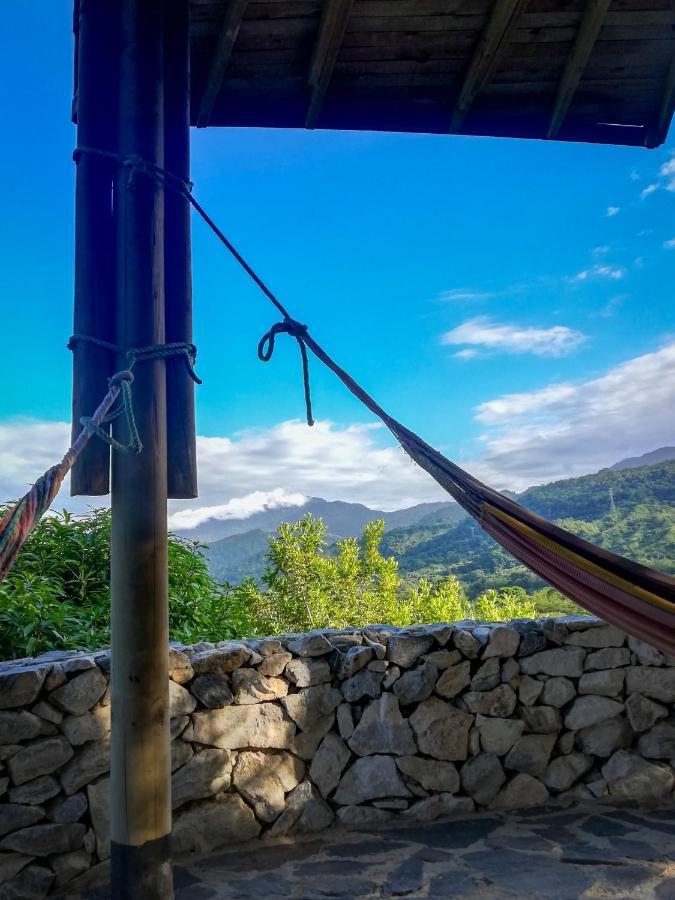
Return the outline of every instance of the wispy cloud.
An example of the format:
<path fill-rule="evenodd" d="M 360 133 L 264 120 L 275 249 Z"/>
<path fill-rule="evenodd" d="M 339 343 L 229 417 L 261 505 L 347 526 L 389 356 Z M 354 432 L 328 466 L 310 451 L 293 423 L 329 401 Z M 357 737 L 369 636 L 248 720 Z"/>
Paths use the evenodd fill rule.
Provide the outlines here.
<path fill-rule="evenodd" d="M 662 189 L 671 192 L 675 192 L 675 153 L 670 158 L 663 162 L 659 169 L 657 179 L 645 187 L 640 193 L 640 197 L 644 199 L 657 191 Z"/>
<path fill-rule="evenodd" d="M 463 288 L 457 288 L 442 292 L 438 295 L 438 299 L 442 301 L 453 302 L 479 302 L 487 300 L 495 295 L 491 292 L 474 290 Z"/>
<path fill-rule="evenodd" d="M 616 206 L 608 206 L 606 210 L 606 217 L 613 217 L 617 215 L 620 211 L 620 207 Z"/>
<path fill-rule="evenodd" d="M 468 465 L 496 486 L 507 486 L 513 489 L 597 470 L 628 456 L 637 455 L 672 442 L 672 423 L 665 411 L 675 408 L 675 341 L 654 352 L 632 359 L 611 369 L 602 376 L 584 381 L 554 384 L 529 393 L 508 394 L 477 406 L 475 416 L 478 421 L 488 426 L 488 433 L 483 436 L 484 453 Z"/>
<path fill-rule="evenodd" d="M 644 188 L 640 193 L 640 198 L 644 199 L 659 189 L 659 185 L 656 183 L 651 183 Z"/>
<path fill-rule="evenodd" d="M 235 497 L 223 504 L 191 507 L 177 511 L 169 516 L 169 528 L 173 530 L 182 530 L 195 528 L 204 522 L 213 519 L 223 521 L 230 519 L 246 519 L 259 512 L 281 508 L 298 507 L 305 503 L 308 498 L 304 494 L 286 491 L 282 487 L 269 491 L 254 491 L 242 497 Z"/>
<path fill-rule="evenodd" d="M 526 327 L 509 324 L 498 323 L 486 317 L 476 317 L 465 322 L 442 335 L 441 340 L 442 345 L 456 346 L 467 345 L 465 349 L 460 351 L 461 358 L 468 358 L 466 350 L 476 356 L 479 349 L 485 351 L 499 351 L 514 354 L 531 354 L 539 356 L 562 356 L 572 351 L 585 340 L 585 335 L 566 326 L 558 325 L 547 328 Z"/>
<path fill-rule="evenodd" d="M 623 268 L 618 266 L 603 264 L 596 264 L 588 268 L 581 270 L 567 280 L 572 284 L 584 282 L 595 279 L 607 279 L 617 281 L 625 277 L 627 271 Z"/>
<path fill-rule="evenodd" d="M 675 249 L 675 238 L 673 238 L 664 241 L 663 246 L 667 249 Z"/>

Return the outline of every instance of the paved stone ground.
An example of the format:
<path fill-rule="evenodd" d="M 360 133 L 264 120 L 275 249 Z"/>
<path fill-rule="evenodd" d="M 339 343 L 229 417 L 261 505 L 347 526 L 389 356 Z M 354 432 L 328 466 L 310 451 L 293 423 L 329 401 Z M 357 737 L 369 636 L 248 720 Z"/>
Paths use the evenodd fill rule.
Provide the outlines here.
<path fill-rule="evenodd" d="M 515 898 L 622 898 L 632 900 L 675 900 L 675 808 L 643 811 L 595 806 L 591 809 L 544 810 L 485 816 L 447 823 L 397 827 L 377 831 L 335 832 L 293 843 L 265 842 L 198 859 L 176 869 L 176 900 L 249 900 L 253 898 L 317 898 L 480 898 L 484 900 Z"/>

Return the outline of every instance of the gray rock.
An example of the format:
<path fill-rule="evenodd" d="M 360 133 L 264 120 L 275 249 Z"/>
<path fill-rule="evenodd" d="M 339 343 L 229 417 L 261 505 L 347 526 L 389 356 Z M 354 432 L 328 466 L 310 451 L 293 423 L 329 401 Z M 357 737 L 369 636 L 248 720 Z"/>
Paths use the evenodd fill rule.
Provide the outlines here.
<path fill-rule="evenodd" d="M 351 706 L 349 703 L 341 703 L 337 709 L 337 721 L 339 733 L 343 740 L 348 740 L 352 735 L 354 731 L 354 724 Z"/>
<path fill-rule="evenodd" d="M 24 668 L 4 670 L 0 670 L 0 709 L 6 709 L 26 706 L 31 704 L 36 700 L 51 667 L 35 665 Z"/>
<path fill-rule="evenodd" d="M 282 698 L 288 694 L 288 683 L 283 679 L 263 676 L 256 668 L 242 668 L 233 672 L 231 676 L 231 685 L 234 696 L 235 703 L 242 705 L 248 705 Z"/>
<path fill-rule="evenodd" d="M 412 755 L 400 757 L 395 762 L 407 781 L 411 780 L 426 791 L 453 794 L 459 790 L 460 780 L 456 767 L 453 763 L 436 760 L 432 760 L 417 756 Z"/>
<path fill-rule="evenodd" d="M 390 693 L 383 693 L 379 699 L 373 701 L 367 706 L 348 743 L 352 751 L 361 757 L 379 753 L 391 753 L 397 755 L 407 755 L 416 753 L 416 745 L 409 721 L 403 718 L 400 712 L 398 699 Z"/>
<path fill-rule="evenodd" d="M 285 675 L 288 680 L 298 688 L 302 688 L 311 686 L 330 681 L 331 679 L 331 673 L 329 664 L 325 660 L 309 658 L 298 658 L 290 661 L 285 668 Z M 364 648 L 352 648 L 353 650 L 360 651 Z"/>
<path fill-rule="evenodd" d="M 502 683 L 510 684 L 514 689 L 518 688 L 520 681 L 520 665 L 517 660 L 513 658 L 509 658 L 504 661 L 502 665 L 500 678 Z"/>
<path fill-rule="evenodd" d="M 230 788 L 232 769 L 232 754 L 227 750 L 206 748 L 195 754 L 182 766 L 175 771 L 172 777 L 172 803 L 174 810 L 190 801 L 206 798 Z M 270 756 L 269 759 L 275 759 L 277 756 Z M 242 753 L 239 758 L 247 755 Z"/>
<path fill-rule="evenodd" d="M 504 760 L 506 768 L 525 774 L 533 776 L 541 776 L 545 770 L 547 766 L 556 741 L 556 734 L 539 734 L 523 735 L 509 752 Z"/>
<path fill-rule="evenodd" d="M 351 756 L 349 748 L 335 733 L 327 733 L 312 760 L 309 775 L 323 797 L 327 798 L 337 785 L 344 769 Z"/>
<path fill-rule="evenodd" d="M 391 636 L 387 645 L 387 660 L 403 668 L 411 667 L 418 659 L 429 651 L 434 642 L 433 637 L 412 633 L 401 632 Z"/>
<path fill-rule="evenodd" d="M 339 827 L 356 830 L 366 829 L 372 826 L 380 826 L 393 820 L 394 814 L 386 810 L 367 806 L 355 806 L 349 805 L 341 807 L 336 810 L 336 816 Z"/>
<path fill-rule="evenodd" d="M 520 634 L 514 629 L 507 626 L 498 625 L 490 629 L 490 635 L 486 646 L 482 655 L 483 658 L 494 657 L 505 658 L 515 656 L 519 646 L 521 638 Z"/>
<path fill-rule="evenodd" d="M 619 799 L 634 799 L 642 802 L 657 801 L 670 795 L 675 784 L 675 775 L 670 767 L 663 764 L 650 762 L 641 758 L 638 754 L 624 750 L 618 750 L 602 768 L 602 774 L 608 785 L 610 796 Z"/>
<path fill-rule="evenodd" d="M 469 692 L 464 697 L 464 701 L 470 712 L 487 716 L 502 717 L 509 717 L 513 712 L 516 705 L 516 694 L 509 685 L 502 684 L 489 692 Z"/>
<path fill-rule="evenodd" d="M 249 706 L 231 706 L 220 709 L 198 711 L 193 714 L 194 732 L 194 740 L 198 743 L 223 749 L 237 749 L 246 747 L 288 749 L 296 730 L 295 724 L 289 720 L 280 707 L 273 703 L 262 703 Z"/>
<path fill-rule="evenodd" d="M 528 631 L 522 634 L 520 646 L 517 654 L 518 658 L 523 658 L 539 652 L 545 649 L 547 645 L 547 639 L 542 633 L 533 631 Z"/>
<path fill-rule="evenodd" d="M 313 722 L 334 712 L 342 700 L 340 692 L 329 684 L 322 684 L 300 690 L 296 693 L 286 696 L 281 701 L 288 714 L 298 727 L 305 731 Z"/>
<path fill-rule="evenodd" d="M 575 743 L 576 732 L 569 731 L 560 735 L 556 744 L 555 751 L 556 755 L 568 755 L 573 751 Z"/>
<path fill-rule="evenodd" d="M 630 650 L 635 653 L 640 664 L 646 666 L 661 666 L 665 664 L 664 654 L 650 645 L 629 635 L 627 641 Z"/>
<path fill-rule="evenodd" d="M 613 648 L 623 646 L 626 640 L 626 633 L 611 625 L 603 625 L 603 626 L 591 628 L 586 630 L 573 632 L 565 640 L 565 644 L 590 648 Z"/>
<path fill-rule="evenodd" d="M 549 789 L 559 793 L 567 790 L 587 772 L 593 767 L 594 761 L 592 757 L 581 753 L 572 753 L 568 755 L 555 758 L 548 766 L 542 776 L 542 780 Z"/>
<path fill-rule="evenodd" d="M 111 706 L 98 706 L 91 711 L 79 716 L 66 716 L 61 725 L 61 730 L 71 745 L 78 746 L 90 741 L 103 739 L 110 732 L 111 722 Z"/>
<path fill-rule="evenodd" d="M 40 701 L 32 708 L 31 713 L 52 724 L 59 725 L 63 719 L 63 713 L 45 701 Z"/>
<path fill-rule="evenodd" d="M 83 816 L 88 808 L 87 796 L 81 792 L 65 799 L 57 798 L 50 803 L 47 808 L 47 820 L 60 824 L 72 824 L 78 822 Z"/>
<path fill-rule="evenodd" d="M 63 789 L 67 795 L 72 795 L 99 776 L 108 772 L 110 765 L 110 751 L 108 738 L 86 744 L 65 767 L 61 773 L 60 778 Z"/>
<path fill-rule="evenodd" d="M 505 810 L 527 808 L 542 805 L 549 799 L 549 792 L 541 781 L 529 774 L 519 773 L 501 790 L 492 803 L 492 808 Z"/>
<path fill-rule="evenodd" d="M 669 714 L 667 708 L 645 697 L 639 693 L 631 693 L 627 698 L 625 706 L 629 722 L 634 731 L 639 732 L 645 731 L 650 728 L 659 720 L 666 717 Z"/>
<path fill-rule="evenodd" d="M 640 735 L 637 745 L 637 752 L 644 757 L 651 758 L 672 760 L 675 756 L 675 719 L 671 718 L 655 725 L 649 730 Z"/>
<path fill-rule="evenodd" d="M 405 811 L 401 814 L 402 818 L 422 823 L 430 822 L 440 818 L 449 818 L 457 816 L 463 816 L 474 811 L 474 803 L 471 798 L 444 793 L 440 793 L 414 803 Z"/>
<path fill-rule="evenodd" d="M 267 823 L 274 821 L 285 808 L 285 795 L 299 784 L 304 775 L 305 769 L 304 763 L 289 753 L 266 754 L 261 752 L 244 751 L 238 754 L 232 776 L 233 783 L 237 790 L 253 807 L 257 818 Z"/>
<path fill-rule="evenodd" d="M 400 776 L 394 759 L 389 756 L 378 755 L 358 758 L 342 777 L 335 794 L 334 801 L 340 805 L 357 804 L 378 798 L 401 797 L 409 797 L 410 793 Z"/>
<path fill-rule="evenodd" d="M 542 674 L 553 676 L 580 677 L 583 672 L 583 666 L 587 651 L 583 648 L 559 648 L 536 653 L 521 660 L 521 669 L 523 673 L 531 675 Z"/>
<path fill-rule="evenodd" d="M 239 842 L 246 841 L 257 837 L 261 829 L 252 810 L 238 794 L 222 793 L 211 799 L 197 803 L 178 813 L 175 817 L 172 838 L 172 848 L 176 856 L 189 853 L 204 853 Z"/>
<path fill-rule="evenodd" d="M 624 683 L 624 673 L 623 669 L 610 669 L 606 670 L 594 671 L 585 673 L 579 680 L 578 689 L 580 694 L 592 694 L 602 696 L 616 697 L 622 692 Z"/>
<path fill-rule="evenodd" d="M 662 668 L 643 666 L 626 668 L 626 690 L 627 694 L 639 693 L 652 699 L 666 703 L 675 703 L 675 668 Z"/>
<path fill-rule="evenodd" d="M 54 872 L 45 865 L 28 865 L 18 874 L 4 884 L 0 893 L 1 900 L 42 900 L 49 892 L 55 877 Z"/>
<path fill-rule="evenodd" d="M 194 696 L 185 688 L 174 681 L 169 680 L 169 712 L 170 718 L 173 718 L 190 715 L 196 707 L 197 702 Z"/>
<path fill-rule="evenodd" d="M 623 712 L 624 704 L 604 696 L 584 695 L 576 699 L 565 716 L 565 727 L 572 730 L 588 727 L 616 716 Z"/>
<path fill-rule="evenodd" d="M 59 782 L 52 775 L 43 775 L 18 787 L 10 788 L 9 795 L 9 802 L 17 804 L 44 804 L 44 802 L 56 796 L 61 790 Z"/>
<path fill-rule="evenodd" d="M 335 721 L 335 714 L 331 713 L 314 721 L 306 730 L 300 731 L 292 738 L 290 745 L 290 749 L 292 753 L 304 760 L 311 760 L 314 756 L 318 749 L 319 745 L 324 737 L 331 729 Z"/>
<path fill-rule="evenodd" d="M 195 675 L 210 673 L 216 673 L 227 674 L 243 666 L 250 656 L 250 651 L 242 644 L 233 644 L 232 646 L 216 649 L 206 649 L 192 655 L 190 661 Z"/>
<path fill-rule="evenodd" d="M 558 733 L 562 728 L 562 720 L 560 712 L 557 708 L 550 706 L 533 706 L 521 708 L 521 717 L 524 723 L 526 731 L 541 734 Z"/>
<path fill-rule="evenodd" d="M 471 690 L 480 692 L 494 689 L 501 682 L 501 672 L 499 659 L 495 656 L 487 660 L 480 666 L 471 680 Z"/>
<path fill-rule="evenodd" d="M 367 646 L 352 646 L 345 653 L 339 655 L 338 662 L 335 672 L 336 677 L 341 680 L 351 677 L 367 666 L 373 658 L 374 654 L 373 649 Z M 330 675 L 324 680 L 329 680 Z"/>
<path fill-rule="evenodd" d="M 91 864 L 91 856 L 86 850 L 82 849 L 68 853 L 51 856 L 49 862 L 56 876 L 56 885 L 61 886 L 70 882 L 79 875 L 88 870 Z"/>
<path fill-rule="evenodd" d="M 343 682 L 340 689 L 346 700 L 352 703 L 367 697 L 375 698 L 379 696 L 382 690 L 383 674 L 366 669 Z"/>
<path fill-rule="evenodd" d="M 194 672 L 188 656 L 177 648 L 169 647 L 169 678 L 179 684 L 183 684 L 191 680 L 194 676 Z"/>
<path fill-rule="evenodd" d="M 287 649 L 297 656 L 304 657 L 317 657 L 333 652 L 333 646 L 324 633 L 317 632 L 315 633 L 308 633 L 290 641 L 287 645 Z"/>
<path fill-rule="evenodd" d="M 203 706 L 209 709 L 223 708 L 233 703 L 233 696 L 229 684 L 228 676 L 220 672 L 204 673 L 196 677 L 190 687 L 191 692 Z"/>
<path fill-rule="evenodd" d="M 468 760 L 462 767 L 460 775 L 463 790 L 477 803 L 486 807 L 493 801 L 506 779 L 502 766 L 496 754 L 488 752 L 484 752 Z"/>
<path fill-rule="evenodd" d="M 511 749 L 521 736 L 524 729 L 524 721 L 517 719 L 498 718 L 479 715 L 476 718 L 476 725 L 480 735 L 480 742 L 482 750 L 500 756 L 504 755 Z"/>
<path fill-rule="evenodd" d="M 20 711 L 0 711 L 0 744 L 7 744 L 31 739 L 40 735 L 42 726 L 40 718 L 28 711 L 22 710 Z"/>
<path fill-rule="evenodd" d="M 458 761 L 466 759 L 468 747 L 468 733 L 473 721 L 473 717 L 455 708 L 442 700 L 432 697 L 420 703 L 408 720 L 413 728 L 419 750 L 425 754 L 441 760 Z"/>
<path fill-rule="evenodd" d="M 381 683 L 381 688 L 384 690 L 389 690 L 401 676 L 401 671 L 398 666 L 387 664 L 386 673 Z"/>
<path fill-rule="evenodd" d="M 591 754 L 597 757 L 608 758 L 617 750 L 627 748 L 631 745 L 634 734 L 627 720 L 623 716 L 619 716 L 580 730 L 576 734 L 576 743 L 584 753 Z"/>
<path fill-rule="evenodd" d="M 543 691 L 541 697 L 542 704 L 558 708 L 562 707 L 575 697 L 577 692 L 574 683 L 567 678 L 563 677 L 552 677 L 545 682 Z"/>
<path fill-rule="evenodd" d="M 626 648 L 608 648 L 589 653 L 585 661 L 584 669 L 587 671 L 611 669 L 629 665 L 630 661 L 630 651 Z"/>
<path fill-rule="evenodd" d="M 46 856 L 52 854 L 65 853 L 76 850 L 81 849 L 86 829 L 84 825 L 78 823 L 69 825 L 51 824 L 38 824 L 20 830 L 6 836 L 0 842 L 0 850 L 8 850 L 32 856 Z"/>
<path fill-rule="evenodd" d="M 74 715 L 81 715 L 93 707 L 102 697 L 108 686 L 107 679 L 97 666 L 78 675 L 49 694 L 49 700 L 65 712 Z"/>
<path fill-rule="evenodd" d="M 190 718 L 187 716 L 182 716 L 170 720 L 170 736 L 172 741 L 183 734 L 190 724 Z"/>
<path fill-rule="evenodd" d="M 368 665 L 367 668 L 371 671 L 380 673 L 384 673 L 390 668 L 390 664 L 385 660 L 376 660 L 372 660 Z"/>
<path fill-rule="evenodd" d="M 172 741 L 171 746 L 171 772 L 173 773 L 178 769 L 186 764 L 194 755 L 194 751 L 191 744 L 187 741 L 182 739 Z"/>
<path fill-rule="evenodd" d="M 31 826 L 42 820 L 45 816 L 45 810 L 38 806 L 30 806 L 18 805 L 4 802 L 0 804 L 0 836 Z"/>
<path fill-rule="evenodd" d="M 87 794 L 91 820 L 96 840 L 96 851 L 100 860 L 110 859 L 110 778 L 106 777 L 87 786 Z"/>
<path fill-rule="evenodd" d="M 281 653 L 287 653 L 283 649 L 281 641 L 273 638 L 263 638 L 249 641 L 249 646 L 263 658 L 269 658 Z M 262 674 L 273 675 L 277 675 L 282 673 L 266 672 Z"/>
<path fill-rule="evenodd" d="M 8 853 L 0 853 L 0 885 L 2 885 L 23 869 L 32 860 L 31 856 L 10 852 Z"/>
<path fill-rule="evenodd" d="M 51 668 L 51 669 L 46 676 L 43 686 L 45 691 L 50 692 L 63 684 L 67 681 L 67 677 L 63 668 L 60 664 L 56 663 Z"/>
<path fill-rule="evenodd" d="M 440 696 L 451 699 L 458 695 L 462 690 L 470 684 L 471 680 L 471 665 L 469 661 L 464 661 L 458 665 L 454 665 L 446 669 L 437 681 L 435 689 Z"/>
<path fill-rule="evenodd" d="M 73 749 L 64 737 L 55 737 L 36 741 L 25 746 L 8 760 L 7 765 L 14 785 L 20 785 L 32 780 L 41 775 L 52 773 L 73 757 Z"/>
<path fill-rule="evenodd" d="M 544 687 L 544 683 L 529 676 L 525 675 L 520 678 L 518 689 L 518 698 L 520 703 L 524 706 L 530 706 L 534 704 L 542 693 Z"/>
<path fill-rule="evenodd" d="M 334 813 L 328 805 L 321 797 L 314 785 L 308 781 L 304 781 L 295 788 L 287 797 L 286 807 L 269 831 L 270 837 L 279 837 L 289 834 L 313 833 L 329 826 L 334 818 Z"/>
<path fill-rule="evenodd" d="M 440 671 L 447 669 L 461 662 L 461 654 L 456 650 L 440 649 L 427 654 L 426 661 L 432 664 Z"/>
<path fill-rule="evenodd" d="M 403 704 L 409 704 L 418 703 L 430 696 L 438 678 L 438 669 L 432 664 L 427 661 L 404 673 L 394 685 L 394 691 Z"/>
<path fill-rule="evenodd" d="M 462 655 L 468 659 L 474 659 L 479 656 L 482 646 L 477 639 L 470 631 L 463 629 L 456 629 L 453 633 L 452 637 L 453 645 Z"/>
<path fill-rule="evenodd" d="M 293 659 L 292 654 L 286 651 L 281 650 L 264 657 L 263 661 L 258 666 L 258 671 L 263 675 L 270 677 L 279 677 L 284 671 L 289 662 Z"/>

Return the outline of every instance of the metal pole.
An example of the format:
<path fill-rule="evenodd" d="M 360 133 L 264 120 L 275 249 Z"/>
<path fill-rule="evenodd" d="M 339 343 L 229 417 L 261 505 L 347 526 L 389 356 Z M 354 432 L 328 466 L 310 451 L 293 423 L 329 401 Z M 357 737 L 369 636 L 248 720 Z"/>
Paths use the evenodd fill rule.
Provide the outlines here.
<path fill-rule="evenodd" d="M 144 447 L 141 455 L 112 454 L 112 686 L 111 833 L 112 897 L 119 900 L 170 900 L 173 896 L 170 850 L 171 818 L 170 750 L 168 691 L 168 630 L 166 384 L 164 362 L 154 360 L 137 364 L 133 388 L 136 414 Z M 118 217 L 118 342 L 126 348 L 164 342 L 163 193 L 156 181 L 142 174 L 130 179 L 128 170 L 121 169 L 116 197 Z M 163 0 L 122 0 L 122 29 L 119 148 L 121 156 L 138 155 L 163 165 Z"/>

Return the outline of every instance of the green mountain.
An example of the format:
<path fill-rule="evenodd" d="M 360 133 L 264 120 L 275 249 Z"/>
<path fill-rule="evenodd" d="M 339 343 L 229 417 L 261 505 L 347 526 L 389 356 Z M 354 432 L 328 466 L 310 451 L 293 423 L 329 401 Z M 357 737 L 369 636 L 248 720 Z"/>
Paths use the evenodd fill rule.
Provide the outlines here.
<path fill-rule="evenodd" d="M 588 540 L 649 566 L 675 575 L 675 460 L 654 465 L 616 470 L 604 469 L 595 474 L 530 488 L 514 498 L 517 502 Z M 460 578 L 472 597 L 491 587 L 515 585 L 533 591 L 544 584 L 486 535 L 472 519 L 467 518 L 445 526 L 442 521 L 423 522 L 408 528 L 394 529 L 384 534 L 382 552 L 398 556 L 401 572 L 413 578 L 424 576 L 434 579 L 452 574 Z"/>

